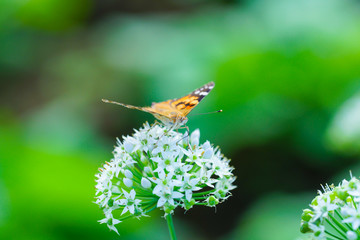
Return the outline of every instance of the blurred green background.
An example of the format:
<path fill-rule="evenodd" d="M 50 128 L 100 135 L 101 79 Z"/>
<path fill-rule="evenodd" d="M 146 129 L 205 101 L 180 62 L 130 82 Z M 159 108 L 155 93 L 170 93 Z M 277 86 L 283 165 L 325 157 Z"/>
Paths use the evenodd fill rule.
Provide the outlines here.
<path fill-rule="evenodd" d="M 216 87 L 193 112 L 200 113 L 223 109 L 223 113 L 208 115 L 190 115 L 189 129 L 201 128 L 201 141 L 209 140 L 220 147 L 225 155 L 232 159 L 238 186 L 232 197 L 215 209 L 197 207 L 188 212 L 177 211 L 174 220 L 179 239 L 209 239 L 276 240 L 307 239 L 299 233 L 300 216 L 323 183 L 337 183 L 343 178 L 349 178 L 349 169 L 358 177 L 360 172 L 360 2 L 353 0 L 182 0 L 0 0 L 0 239 L 60 240 L 65 239 L 169 239 L 166 224 L 160 212 L 153 212 L 151 217 L 119 223 L 121 238 L 96 221 L 102 218 L 102 212 L 94 203 L 94 182 L 98 167 L 111 158 L 115 138 L 130 133 L 146 121 L 154 122 L 149 114 L 101 103 L 101 97 L 136 105 L 148 105 L 153 101 L 159 101 L 182 96 L 210 81 L 215 81 Z"/>

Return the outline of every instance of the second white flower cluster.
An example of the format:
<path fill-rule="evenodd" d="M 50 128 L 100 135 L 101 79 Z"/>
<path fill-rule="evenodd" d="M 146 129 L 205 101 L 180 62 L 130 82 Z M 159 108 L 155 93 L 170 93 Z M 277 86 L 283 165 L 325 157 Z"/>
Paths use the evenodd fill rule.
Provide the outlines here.
<path fill-rule="evenodd" d="M 301 225 L 301 231 L 304 233 L 310 233 L 316 239 L 347 239 L 351 240 L 360 239 L 360 182 L 357 178 L 353 177 L 350 181 L 344 180 L 337 186 L 328 186 L 324 187 L 324 192 L 319 192 L 319 195 L 314 198 L 310 205 L 311 209 L 307 209 L 303 210 Z"/>

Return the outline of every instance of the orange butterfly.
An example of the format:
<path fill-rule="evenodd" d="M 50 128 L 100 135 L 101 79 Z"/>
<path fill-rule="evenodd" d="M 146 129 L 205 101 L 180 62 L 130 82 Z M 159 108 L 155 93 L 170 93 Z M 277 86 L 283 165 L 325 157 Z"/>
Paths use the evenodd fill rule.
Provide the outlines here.
<path fill-rule="evenodd" d="M 159 119 L 164 125 L 172 129 L 177 129 L 186 124 L 188 120 L 187 116 L 198 104 L 215 86 L 214 82 L 211 82 L 197 89 L 185 96 L 177 99 L 168 100 L 163 102 L 156 103 L 152 103 L 151 107 L 139 107 L 121 103 L 104 99 L 101 100 L 106 103 L 111 103 L 123 106 L 131 109 L 135 109 L 139 110 L 153 114 L 155 118 Z"/>

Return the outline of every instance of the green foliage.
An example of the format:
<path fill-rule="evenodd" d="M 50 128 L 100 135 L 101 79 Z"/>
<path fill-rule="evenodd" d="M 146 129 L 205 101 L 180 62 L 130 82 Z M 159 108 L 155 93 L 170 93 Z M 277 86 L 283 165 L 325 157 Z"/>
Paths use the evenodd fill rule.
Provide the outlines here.
<path fill-rule="evenodd" d="M 244 202 L 232 202 L 231 210 L 222 209 L 230 219 L 238 218 L 239 224 L 231 229 L 222 215 L 204 225 L 198 219 L 207 220 L 201 213 L 193 220 L 187 215 L 181 220 L 174 219 L 179 239 L 191 239 L 198 231 L 188 226 L 192 223 L 204 231 L 200 234 L 214 239 L 231 231 L 230 239 L 295 239 L 301 235 L 298 230 L 301 211 L 310 200 L 302 191 L 314 191 L 319 185 L 335 175 L 347 175 L 350 168 L 357 172 L 360 140 L 358 124 L 344 124 L 343 119 L 356 119 L 358 109 L 348 105 L 359 93 L 360 31 L 359 5 L 355 0 L 307 0 L 303 1 L 269 0 L 244 1 L 240 4 L 232 3 L 221 5 L 222 1 L 195 1 L 192 11 L 182 9 L 172 12 L 133 15 L 97 8 L 95 3 L 87 0 L 15 1 L 0 1 L 0 121 L 0 239 L 115 239 L 114 235 L 96 221 L 102 217 L 100 209 L 92 203 L 94 194 L 94 175 L 101 164 L 110 158 L 115 138 L 127 134 L 147 120 L 153 123 L 153 117 L 143 113 L 101 103 L 102 97 L 135 105 L 150 105 L 152 101 L 160 101 L 184 95 L 207 82 L 215 81 L 216 87 L 209 95 L 189 116 L 189 129 L 200 128 L 204 139 L 208 139 L 220 146 L 225 154 L 232 157 L 240 190 L 233 195 Z M 164 219 L 155 214 L 152 218 L 132 221 L 123 224 L 120 233 L 122 239 L 167 239 L 168 235 Z M 221 114 L 198 116 L 194 114 L 224 109 Z M 273 193 L 292 192 L 293 196 Z"/>

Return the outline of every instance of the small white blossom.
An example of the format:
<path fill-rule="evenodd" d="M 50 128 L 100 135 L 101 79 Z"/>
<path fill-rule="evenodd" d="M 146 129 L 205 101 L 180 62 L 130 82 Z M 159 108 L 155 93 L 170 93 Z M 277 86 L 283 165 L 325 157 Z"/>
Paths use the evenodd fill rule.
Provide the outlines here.
<path fill-rule="evenodd" d="M 355 231 L 356 230 L 359 228 L 360 224 L 360 208 L 356 209 L 346 206 L 346 212 L 345 219 L 342 221 L 345 223 L 350 223 Z"/>
<path fill-rule="evenodd" d="M 118 200 L 119 204 L 119 205 L 124 206 L 123 210 L 121 214 L 123 215 L 124 214 L 128 211 L 132 214 L 134 214 L 135 210 L 135 207 L 139 205 L 141 201 L 142 200 L 136 199 L 135 200 L 136 193 L 134 189 L 133 189 L 129 192 L 131 193 L 128 193 L 124 190 L 123 189 L 124 196 L 125 197 Z"/>
<path fill-rule="evenodd" d="M 320 240 L 326 239 L 325 231 L 325 227 L 322 225 L 318 226 L 314 224 L 310 224 L 310 228 L 311 228 L 314 234 L 313 235 L 315 239 L 322 239 Z"/>
<path fill-rule="evenodd" d="M 201 189 L 202 188 L 195 186 L 199 183 L 200 179 L 198 178 L 190 178 L 193 176 L 189 174 L 186 174 L 183 179 L 182 184 L 180 190 L 181 192 L 185 192 L 185 197 L 187 201 L 190 201 L 192 196 L 193 191 L 197 191 Z"/>
<path fill-rule="evenodd" d="M 115 225 L 126 218 L 146 216 L 148 212 L 155 208 L 163 209 L 165 215 L 172 214 L 176 207 L 182 207 L 187 210 L 196 205 L 203 205 L 214 207 L 219 203 L 231 196 L 230 191 L 236 187 L 232 183 L 236 180 L 232 173 L 233 168 L 229 166 L 230 161 L 222 155 L 218 148 L 213 148 L 209 141 L 200 145 L 200 133 L 198 129 L 191 133 L 190 137 L 181 133 L 156 125 L 150 127 L 147 123 L 143 128 L 136 130 L 132 136 L 123 137 L 123 141 L 118 140 L 114 152 L 114 158 L 100 169 L 100 173 L 96 174 L 96 203 L 101 207 L 105 215 L 104 219 L 100 220 L 101 223 L 106 223 L 111 230 L 117 231 Z"/>
<path fill-rule="evenodd" d="M 318 219 L 323 220 L 323 218 L 327 218 L 329 213 L 338 208 L 338 206 L 337 205 L 332 203 L 329 196 L 325 196 L 318 198 L 317 205 L 311 205 L 314 210 L 315 216 L 313 217 L 314 221 Z"/>
<path fill-rule="evenodd" d="M 165 187 L 167 188 L 162 188 L 160 192 L 157 195 L 160 197 L 157 203 L 157 207 L 161 207 L 163 206 L 168 202 L 171 206 L 175 206 L 175 199 L 179 199 L 183 197 L 185 195 L 177 191 L 175 191 L 173 187 Z"/>
<path fill-rule="evenodd" d="M 103 219 L 99 220 L 100 224 L 105 223 L 106 223 L 109 228 L 109 229 L 114 231 L 118 234 L 119 234 L 117 229 L 116 229 L 115 225 L 121 222 L 120 220 L 114 218 L 111 212 L 112 211 L 107 211 L 106 213 L 105 211 L 105 216 L 107 216 Z"/>

